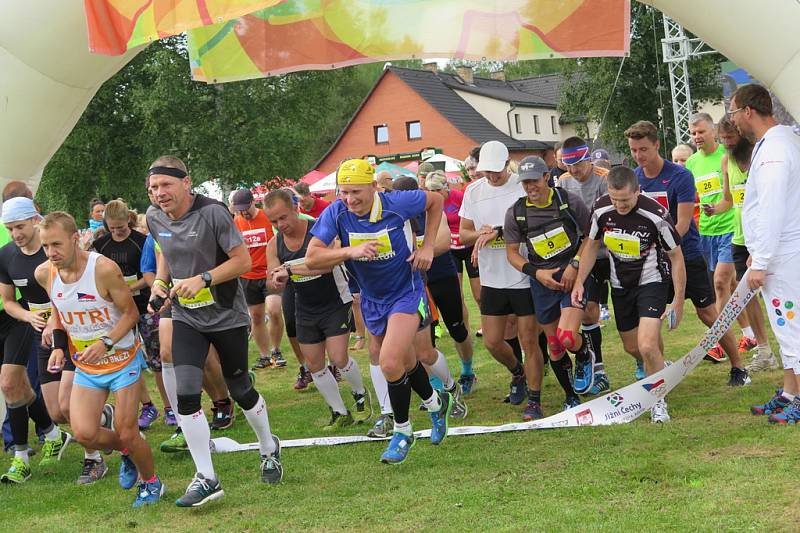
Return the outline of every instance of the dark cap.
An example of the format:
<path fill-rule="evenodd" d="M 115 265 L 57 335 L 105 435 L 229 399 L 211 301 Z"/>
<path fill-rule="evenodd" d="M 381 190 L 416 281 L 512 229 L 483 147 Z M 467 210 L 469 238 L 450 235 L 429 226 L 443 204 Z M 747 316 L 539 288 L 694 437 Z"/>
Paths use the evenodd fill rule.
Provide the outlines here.
<path fill-rule="evenodd" d="M 519 163 L 517 179 L 518 182 L 529 180 L 537 180 L 542 178 L 545 174 L 549 172 L 549 169 L 542 158 L 535 156 L 527 156 Z"/>
<path fill-rule="evenodd" d="M 592 162 L 600 160 L 610 160 L 610 156 L 607 150 L 603 149 L 594 149 L 591 154 L 591 158 Z"/>
<path fill-rule="evenodd" d="M 254 197 L 252 193 L 249 189 L 238 189 L 234 194 L 232 200 L 233 207 L 235 211 L 245 211 L 250 208 L 251 205 L 254 200 Z"/>

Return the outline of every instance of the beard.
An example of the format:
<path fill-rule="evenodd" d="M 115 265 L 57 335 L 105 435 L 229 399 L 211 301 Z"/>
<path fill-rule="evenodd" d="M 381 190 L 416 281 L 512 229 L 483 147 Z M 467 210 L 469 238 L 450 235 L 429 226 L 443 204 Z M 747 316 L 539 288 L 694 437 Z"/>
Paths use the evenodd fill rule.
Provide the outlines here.
<path fill-rule="evenodd" d="M 754 144 L 751 140 L 744 136 L 741 136 L 738 142 L 730 150 L 731 157 L 741 166 L 749 165 L 750 159 L 754 148 Z"/>

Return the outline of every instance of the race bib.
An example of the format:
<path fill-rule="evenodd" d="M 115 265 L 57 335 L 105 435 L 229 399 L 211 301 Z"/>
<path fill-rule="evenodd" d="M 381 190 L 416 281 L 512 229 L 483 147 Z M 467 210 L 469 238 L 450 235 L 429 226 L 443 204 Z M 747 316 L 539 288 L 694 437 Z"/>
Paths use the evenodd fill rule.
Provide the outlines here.
<path fill-rule="evenodd" d="M 543 259 L 548 259 L 557 255 L 565 250 L 569 249 L 572 244 L 562 225 L 554 229 L 541 235 L 534 237 L 530 239 L 531 243 L 536 254 Z"/>
<path fill-rule="evenodd" d="M 356 246 L 373 241 L 378 243 L 377 252 L 377 257 L 371 260 L 387 260 L 395 255 L 387 229 L 385 228 L 377 232 L 371 233 L 364 233 L 352 232 L 348 233 L 350 246 Z M 366 258 L 360 258 L 355 261 L 370 261 Z"/>
<path fill-rule="evenodd" d="M 721 193 L 723 189 L 719 173 L 716 172 L 695 178 L 695 183 L 698 195 L 702 198 L 702 197 L 711 195 Z"/>
<path fill-rule="evenodd" d="M 90 346 L 100 340 L 100 337 L 92 339 L 78 339 L 72 338 L 72 343 L 77 353 L 83 352 Z M 114 353 L 114 350 L 108 352 L 110 355 Z"/>
<path fill-rule="evenodd" d="M 731 191 L 733 202 L 734 207 L 738 208 L 742 208 L 744 204 L 745 192 L 745 184 L 740 184 L 732 186 Z"/>
<path fill-rule="evenodd" d="M 268 239 L 266 231 L 264 228 L 256 228 L 258 229 L 247 230 L 242 232 L 242 235 L 248 249 L 249 248 L 263 247 L 268 245 Z"/>
<path fill-rule="evenodd" d="M 603 240 L 609 251 L 619 258 L 626 259 L 640 259 L 640 239 L 635 236 L 622 233 L 612 233 L 608 232 L 603 235 Z"/>
<path fill-rule="evenodd" d="M 505 249 L 506 245 L 506 243 L 503 237 L 499 237 L 495 239 L 486 243 L 486 247 L 490 248 L 491 249 Z"/>
<path fill-rule="evenodd" d="M 42 311 L 41 316 L 46 320 L 48 320 L 52 313 L 52 306 L 50 302 L 43 303 L 39 304 L 29 302 L 28 304 L 29 310 L 35 313 Z"/>
<path fill-rule="evenodd" d="M 136 274 L 128 276 L 124 276 L 124 279 L 126 283 L 130 286 L 134 284 L 138 281 L 138 278 Z M 136 289 L 138 290 L 133 291 L 131 295 L 136 296 L 140 295 L 140 290 Z"/>
<path fill-rule="evenodd" d="M 302 283 L 317 279 L 321 277 L 320 275 L 315 275 L 311 276 L 307 275 L 295 274 L 293 273 L 290 277 L 293 282 L 298 283 Z M 304 258 L 299 258 L 284 263 L 292 267 L 298 265 L 304 264 L 305 260 Z"/>
<path fill-rule="evenodd" d="M 668 195 L 666 191 L 657 191 L 655 192 L 643 192 L 644 195 L 648 197 L 657 201 L 663 207 L 669 212 L 669 206 Z"/>
<path fill-rule="evenodd" d="M 209 287 L 204 287 L 192 298 L 178 297 L 179 304 L 184 307 L 190 309 L 195 309 L 213 305 L 215 301 Z M 177 279 L 173 279 L 173 284 L 178 284 L 181 280 Z"/>
<path fill-rule="evenodd" d="M 456 232 L 451 232 L 450 237 L 450 249 L 464 249 L 465 247 L 461 242 L 460 238 L 460 234 Z"/>

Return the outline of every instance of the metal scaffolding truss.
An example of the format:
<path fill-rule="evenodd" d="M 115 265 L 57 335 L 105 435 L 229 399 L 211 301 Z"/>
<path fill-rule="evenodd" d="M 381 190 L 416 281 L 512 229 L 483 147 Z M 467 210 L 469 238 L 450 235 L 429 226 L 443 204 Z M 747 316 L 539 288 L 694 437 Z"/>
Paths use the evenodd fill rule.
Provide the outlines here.
<path fill-rule="evenodd" d="M 716 52 L 701 39 L 687 37 L 682 26 L 664 14 L 663 19 L 665 37 L 662 41 L 662 50 L 663 62 L 668 64 L 676 140 L 677 144 L 689 142 L 689 138 L 688 121 L 693 109 L 689 79 L 688 62 L 690 58 Z"/>

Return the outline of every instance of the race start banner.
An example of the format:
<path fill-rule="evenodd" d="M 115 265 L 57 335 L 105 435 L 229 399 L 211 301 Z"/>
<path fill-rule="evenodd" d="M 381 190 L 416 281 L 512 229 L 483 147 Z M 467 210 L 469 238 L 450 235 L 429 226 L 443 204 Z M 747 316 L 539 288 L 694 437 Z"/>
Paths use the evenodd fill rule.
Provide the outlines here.
<path fill-rule="evenodd" d="M 646 378 L 567 410 L 546 418 L 530 422 L 514 423 L 495 426 L 470 426 L 450 427 L 448 436 L 466 435 L 585 426 L 596 426 L 629 423 L 650 410 L 658 400 L 663 398 L 686 378 L 730 327 L 756 293 L 748 288 L 746 274 L 715 322 L 706 332 L 697 346 L 681 358 L 662 370 Z M 359 435 L 355 436 L 334 436 L 281 441 L 282 448 L 337 445 L 379 440 Z M 212 439 L 212 451 L 219 453 L 254 450 L 258 450 L 258 443 L 241 444 L 227 437 Z M 430 438 L 430 429 L 413 433 L 418 438 Z"/>

